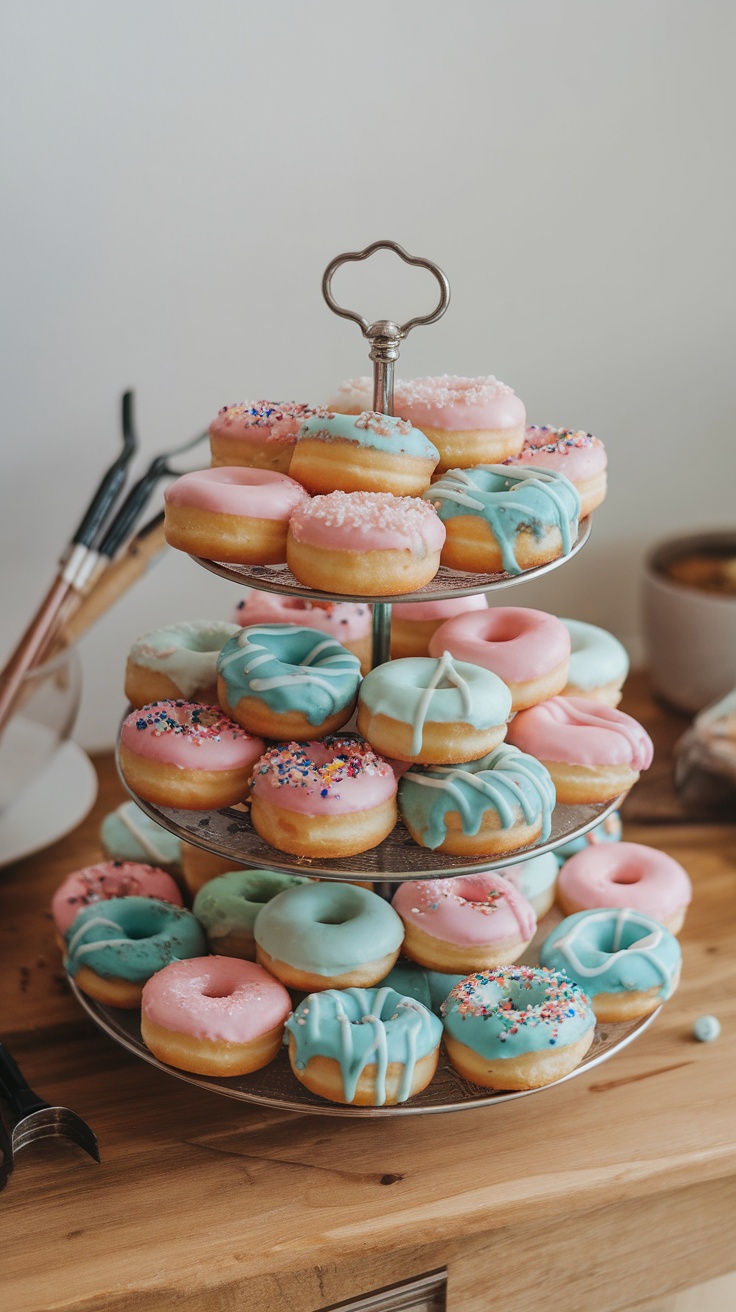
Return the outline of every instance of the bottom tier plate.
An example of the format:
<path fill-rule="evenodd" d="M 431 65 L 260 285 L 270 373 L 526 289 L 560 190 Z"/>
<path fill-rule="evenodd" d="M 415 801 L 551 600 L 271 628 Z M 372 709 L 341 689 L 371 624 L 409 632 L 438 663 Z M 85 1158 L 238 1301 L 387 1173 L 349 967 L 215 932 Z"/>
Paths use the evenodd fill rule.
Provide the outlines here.
<path fill-rule="evenodd" d="M 540 1089 L 518 1092 L 493 1092 L 468 1083 L 449 1065 L 442 1048 L 438 1069 L 430 1085 L 408 1103 L 387 1107 L 356 1107 L 328 1102 L 304 1088 L 293 1076 L 285 1047 L 267 1067 L 250 1075 L 220 1079 L 190 1074 L 161 1062 L 147 1049 L 140 1036 L 139 1012 L 106 1007 L 83 994 L 71 978 L 71 988 L 78 1001 L 100 1029 L 125 1048 L 158 1069 L 181 1080 L 230 1098 L 283 1110 L 344 1117 L 382 1117 L 467 1110 L 472 1107 L 493 1105 L 544 1091 L 588 1071 L 625 1047 L 649 1026 L 661 1008 L 642 1020 L 597 1026 L 593 1043 L 582 1063 L 566 1077 Z"/>

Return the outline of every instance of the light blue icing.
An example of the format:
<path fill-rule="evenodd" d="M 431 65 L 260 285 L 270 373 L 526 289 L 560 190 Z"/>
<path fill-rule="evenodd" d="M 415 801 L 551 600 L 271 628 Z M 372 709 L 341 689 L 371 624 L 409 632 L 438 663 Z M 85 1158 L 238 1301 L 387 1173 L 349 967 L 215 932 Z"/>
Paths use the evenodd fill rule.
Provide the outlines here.
<path fill-rule="evenodd" d="M 497 872 L 510 881 L 530 901 L 544 893 L 556 882 L 559 867 L 555 852 L 549 852 L 533 857 Z"/>
<path fill-rule="evenodd" d="M 589 994 L 639 992 L 656 988 L 664 1001 L 674 991 L 679 975 L 682 954 L 677 939 L 655 920 L 638 911 L 627 909 L 613 910 L 595 909 L 576 913 L 564 919 L 547 937 L 540 951 L 541 964 L 555 970 L 563 970 Z"/>
<path fill-rule="evenodd" d="M 345 1102 L 353 1102 L 360 1076 L 365 1068 L 375 1063 L 375 1105 L 384 1105 L 386 1098 L 386 1072 L 389 1064 L 396 1063 L 403 1067 L 397 1101 L 402 1102 L 409 1098 L 416 1062 L 430 1053 L 439 1045 L 443 1027 L 435 1015 L 415 999 L 402 996 L 389 986 L 367 989 L 328 990 L 311 994 L 297 1007 L 284 1026 L 295 1042 L 294 1063 L 298 1070 L 304 1070 L 312 1057 L 320 1056 L 335 1060 L 340 1066 Z"/>
<path fill-rule="evenodd" d="M 143 983 L 171 961 L 205 955 L 208 949 L 204 932 L 196 917 L 189 911 L 155 899 L 140 897 L 124 897 L 88 905 L 79 912 L 66 936 L 67 961 L 66 968 L 70 975 L 75 976 L 81 966 L 86 966 L 102 977 L 123 979 L 130 982 Z"/>
<path fill-rule="evenodd" d="M 367 411 L 357 415 L 329 414 L 325 417 L 317 416 L 305 422 L 299 430 L 297 441 L 304 439 L 317 439 L 326 441 L 343 440 L 391 454 L 403 454 L 433 461 L 435 465 L 439 460 L 439 451 L 420 430 L 412 426 L 409 421 L 376 412 Z"/>
<path fill-rule="evenodd" d="M 600 843 L 619 842 L 622 836 L 622 825 L 619 812 L 615 810 L 612 814 L 581 836 L 556 848 L 554 854 L 560 866 L 571 856 L 593 844 Z"/>
<path fill-rule="evenodd" d="M 629 671 L 629 657 L 623 644 L 606 630 L 598 626 L 575 620 L 561 619 L 571 638 L 571 651 L 568 678 L 568 683 L 586 691 L 614 682 L 623 682 Z"/>
<path fill-rule="evenodd" d="M 304 878 L 262 869 L 229 872 L 210 880 L 198 891 L 193 904 L 193 912 L 211 938 L 221 938 L 232 932 L 252 933 L 255 919 L 265 904 L 278 894 L 289 888 L 299 886 L 306 882 Z"/>
<path fill-rule="evenodd" d="M 106 853 L 112 860 L 142 862 L 156 866 L 180 866 L 182 847 L 180 840 L 146 815 L 134 802 L 129 801 L 108 814 L 103 821 L 100 832 L 100 838 Z"/>
<path fill-rule="evenodd" d="M 412 726 L 411 754 L 417 757 L 421 752 L 424 724 L 428 722 L 468 724 L 478 731 L 505 724 L 511 711 L 511 695 L 507 687 L 498 676 L 478 666 L 454 660 L 448 651 L 439 659 L 424 657 L 404 658 L 387 662 L 373 669 L 364 679 L 360 691 L 360 701 L 374 714 L 382 714 Z"/>
<path fill-rule="evenodd" d="M 139 637 L 130 649 L 129 658 L 136 664 L 168 676 L 175 684 L 184 698 L 191 699 L 198 692 L 212 687 L 216 681 L 217 658 L 225 641 L 239 631 L 239 626 L 225 621 L 198 620 L 175 623 Z"/>
<path fill-rule="evenodd" d="M 366 962 L 378 960 L 398 950 L 404 937 L 403 923 L 390 904 L 373 892 L 354 885 L 325 882 L 311 882 L 279 894 L 263 907 L 256 919 L 254 932 L 257 944 L 273 959 L 287 963 L 296 969 L 315 973 L 325 977 L 338 976 Z"/>
<path fill-rule="evenodd" d="M 546 841 L 551 831 L 551 816 L 555 801 L 555 790 L 548 771 L 539 761 L 508 744 L 501 745 L 475 762 L 454 766 L 414 766 L 400 779 L 398 791 L 399 807 L 404 818 L 425 847 L 435 849 L 443 843 L 447 834 L 446 815 L 452 811 L 460 815 L 463 834 L 470 836 L 479 833 L 484 813 L 490 809 L 496 809 L 502 829 L 508 829 L 518 822 L 520 811 L 525 825 L 534 824 L 541 818 L 542 829 L 539 841 Z"/>
<path fill-rule="evenodd" d="M 413 998 L 432 1011 L 435 1015 L 439 1015 L 441 1006 L 452 988 L 465 977 L 460 974 L 446 974 L 429 970 L 415 963 L 403 959 L 398 961 L 381 982 L 382 986 L 392 988 L 401 995 Z"/>
<path fill-rule="evenodd" d="M 512 472 L 502 465 L 481 465 L 464 470 L 451 470 L 442 475 L 424 494 L 424 498 L 434 505 L 441 520 L 446 521 L 459 516 L 479 516 L 487 522 L 500 548 L 504 571 L 517 576 L 522 572 L 515 555 L 516 538 L 522 529 L 528 529 L 539 541 L 554 527 L 559 528 L 563 555 L 569 554 L 576 537 L 581 503 L 577 490 L 567 478 L 556 471 L 516 468 Z"/>
<path fill-rule="evenodd" d="M 508 1059 L 574 1043 L 595 1028 L 595 1016 L 584 994 L 577 984 L 558 973 L 527 966 L 506 966 L 470 975 L 452 990 L 442 1009 L 446 1033 L 487 1060 Z"/>
<path fill-rule="evenodd" d="M 302 712 L 314 727 L 353 702 L 360 680 L 360 659 L 334 639 L 314 629 L 287 624 L 247 626 L 224 644 L 216 667 L 225 684 L 227 709 L 234 708 L 243 697 L 261 698 L 274 712 Z"/>

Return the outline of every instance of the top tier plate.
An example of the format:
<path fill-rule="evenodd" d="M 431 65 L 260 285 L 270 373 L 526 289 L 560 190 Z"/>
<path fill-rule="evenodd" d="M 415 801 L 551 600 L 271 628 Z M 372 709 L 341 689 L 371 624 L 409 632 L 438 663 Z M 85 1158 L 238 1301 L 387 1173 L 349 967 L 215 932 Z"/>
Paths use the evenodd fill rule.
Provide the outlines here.
<path fill-rule="evenodd" d="M 399 603 L 448 599 L 508 587 L 549 572 L 566 563 L 586 544 L 592 530 L 589 517 L 580 524 L 578 536 L 569 553 L 558 559 L 515 575 L 505 573 L 485 574 L 472 574 L 441 567 L 436 576 L 420 590 L 396 595 L 370 597 L 344 593 L 329 593 L 309 588 L 297 581 L 286 565 L 253 566 L 228 564 L 197 557 L 191 557 L 206 569 L 233 582 L 259 590 L 306 599 L 378 603 Z"/>

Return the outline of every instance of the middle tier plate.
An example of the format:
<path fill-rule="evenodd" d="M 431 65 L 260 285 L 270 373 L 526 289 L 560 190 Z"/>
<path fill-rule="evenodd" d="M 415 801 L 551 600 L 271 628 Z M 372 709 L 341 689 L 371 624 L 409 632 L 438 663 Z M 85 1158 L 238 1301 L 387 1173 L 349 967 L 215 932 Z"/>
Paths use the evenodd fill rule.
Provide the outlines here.
<path fill-rule="evenodd" d="M 247 805 L 203 812 L 154 806 L 141 798 L 129 787 L 120 771 L 124 786 L 142 810 L 166 829 L 185 841 L 232 861 L 234 870 L 246 866 L 342 880 L 372 880 L 398 882 L 453 876 L 476 871 L 500 869 L 551 850 L 583 834 L 610 815 L 623 802 L 623 796 L 604 804 L 572 806 L 557 805 L 552 815 L 552 831 L 548 841 L 496 858 L 473 860 L 423 848 L 416 844 L 400 820 L 387 838 L 377 846 L 354 856 L 330 859 L 299 858 L 276 850 L 261 838 L 253 827 Z"/>

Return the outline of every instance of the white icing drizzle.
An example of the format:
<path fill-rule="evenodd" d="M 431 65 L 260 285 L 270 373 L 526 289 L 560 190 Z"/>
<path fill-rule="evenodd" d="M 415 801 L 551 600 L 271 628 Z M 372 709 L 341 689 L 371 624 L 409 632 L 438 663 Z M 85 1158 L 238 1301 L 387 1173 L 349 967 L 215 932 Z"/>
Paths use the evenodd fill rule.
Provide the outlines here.
<path fill-rule="evenodd" d="M 458 689 L 460 693 L 464 715 L 471 716 L 471 695 L 467 682 L 457 671 L 450 653 L 445 650 L 417 704 L 410 721 L 412 736 L 410 749 L 413 755 L 418 755 L 421 749 L 424 726 L 431 699 L 436 689 L 445 681 Z"/>
<path fill-rule="evenodd" d="M 158 864 L 166 863 L 167 854 L 156 846 L 151 836 L 135 823 L 135 812 L 131 809 L 133 804 L 125 803 L 116 809 L 115 815 L 130 834 L 138 843 L 146 855 L 154 862 Z"/>
<path fill-rule="evenodd" d="M 626 926 L 630 923 L 650 929 L 651 920 L 630 909 L 622 909 L 616 913 L 605 910 L 592 914 L 577 923 L 562 937 L 555 942 L 555 948 L 569 961 L 574 972 L 584 978 L 593 978 L 606 973 L 614 962 L 625 959 L 630 954 L 639 954 L 647 960 L 659 974 L 664 986 L 669 986 L 674 973 L 656 953 L 663 940 L 663 930 L 659 926 L 627 948 L 620 948 L 621 939 Z M 615 915 L 612 951 L 605 954 L 605 960 L 597 965 L 585 965 L 580 959 L 575 947 L 576 941 L 586 928 L 608 922 L 613 914 Z M 602 953 L 602 948 L 595 948 Z"/>

